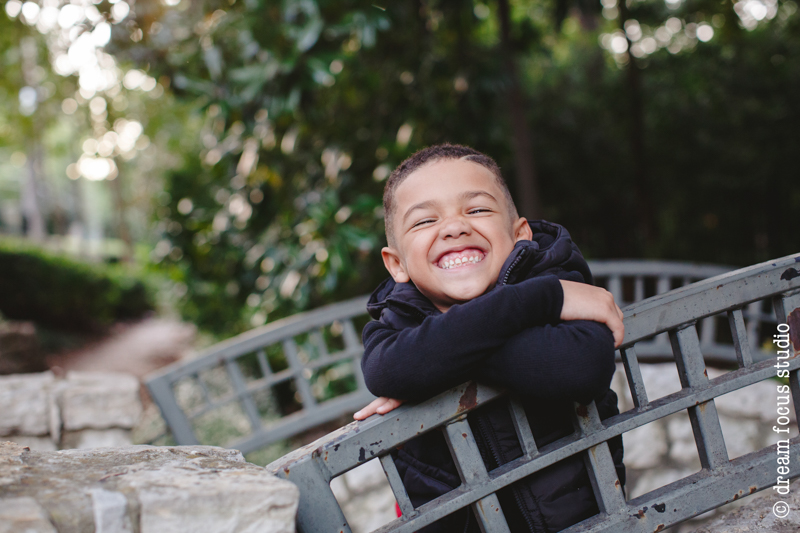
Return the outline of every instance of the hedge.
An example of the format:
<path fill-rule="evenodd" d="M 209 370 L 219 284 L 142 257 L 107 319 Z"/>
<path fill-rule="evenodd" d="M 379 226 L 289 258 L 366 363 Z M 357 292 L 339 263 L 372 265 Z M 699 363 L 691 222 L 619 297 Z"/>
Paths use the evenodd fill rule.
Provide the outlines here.
<path fill-rule="evenodd" d="M 67 257 L 38 249 L 23 241 L 0 239 L 0 312 L 8 319 L 29 320 L 41 325 L 55 329 L 90 331 L 101 329 L 118 320 L 135 318 L 154 308 L 152 295 L 142 280 L 123 271 L 120 266 L 86 264 Z"/>

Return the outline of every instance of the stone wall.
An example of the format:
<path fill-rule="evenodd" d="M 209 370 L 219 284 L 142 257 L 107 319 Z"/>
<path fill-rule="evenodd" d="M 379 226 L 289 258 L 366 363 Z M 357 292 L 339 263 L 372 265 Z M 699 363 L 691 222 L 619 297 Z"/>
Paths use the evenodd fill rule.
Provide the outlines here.
<path fill-rule="evenodd" d="M 238 451 L 205 446 L 160 447 L 142 446 L 49 452 L 37 452 L 10 442 L 0 443 L 0 533 L 173 533 L 177 532 L 210 533 L 263 532 L 294 533 L 299 494 L 295 486 L 270 474 L 263 468 L 246 462 Z"/>
<path fill-rule="evenodd" d="M 90 372 L 69 372 L 62 378 L 49 372 L 0 376 L 0 436 L 0 440 L 8 440 L 41 452 L 62 449 L 123 446 L 131 443 L 131 429 L 137 422 L 142 411 L 138 379 L 127 374 Z"/>

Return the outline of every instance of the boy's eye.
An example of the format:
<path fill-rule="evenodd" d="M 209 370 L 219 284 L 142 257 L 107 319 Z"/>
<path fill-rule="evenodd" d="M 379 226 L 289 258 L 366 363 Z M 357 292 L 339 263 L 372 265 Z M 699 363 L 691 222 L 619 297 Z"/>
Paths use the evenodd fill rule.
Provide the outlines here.
<path fill-rule="evenodd" d="M 469 214 L 472 214 L 486 212 L 491 212 L 491 210 L 487 208 L 476 208 L 468 211 Z"/>
<path fill-rule="evenodd" d="M 414 224 L 412 227 L 416 227 L 429 223 L 433 222 L 433 220 L 431 219 L 424 219 Z"/>

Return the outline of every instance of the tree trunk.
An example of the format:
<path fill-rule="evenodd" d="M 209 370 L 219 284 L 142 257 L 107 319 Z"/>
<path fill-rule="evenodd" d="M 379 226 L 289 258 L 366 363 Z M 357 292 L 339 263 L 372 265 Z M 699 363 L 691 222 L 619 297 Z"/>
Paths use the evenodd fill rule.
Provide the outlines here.
<path fill-rule="evenodd" d="M 132 258 L 132 240 L 127 222 L 125 216 L 127 210 L 123 195 L 121 180 L 121 173 L 111 180 L 110 184 L 113 194 L 117 217 L 117 230 L 120 238 L 125 244 L 122 259 L 123 262 L 130 262 Z"/>
<path fill-rule="evenodd" d="M 29 150 L 27 156 L 27 176 L 22 187 L 21 202 L 21 207 L 25 222 L 25 233 L 28 238 L 35 241 L 43 241 L 46 235 L 45 223 L 39 207 L 37 195 L 37 189 L 38 175 L 41 168 L 41 147 L 38 143 L 34 143 Z"/>
<path fill-rule="evenodd" d="M 626 69 L 626 80 L 628 88 L 628 96 L 630 120 L 629 135 L 629 144 L 632 156 L 634 184 L 633 185 L 640 237 L 646 249 L 654 243 L 654 206 L 647 183 L 647 171 L 645 147 L 645 133 L 640 72 L 636 59 L 630 51 L 632 43 L 626 36 L 628 43 L 628 52 L 629 62 Z M 620 14 L 620 28 L 625 31 L 624 25 L 629 16 L 627 3 L 623 0 L 619 2 Z"/>
<path fill-rule="evenodd" d="M 509 79 L 508 100 L 508 109 L 512 132 L 512 139 L 516 172 L 516 196 L 520 215 L 532 219 L 542 218 L 542 203 L 532 146 L 532 137 L 527 121 L 527 108 L 521 88 L 510 35 L 511 31 L 510 13 L 508 0 L 498 0 L 498 16 L 500 27 L 501 48 L 503 55 L 504 66 Z"/>

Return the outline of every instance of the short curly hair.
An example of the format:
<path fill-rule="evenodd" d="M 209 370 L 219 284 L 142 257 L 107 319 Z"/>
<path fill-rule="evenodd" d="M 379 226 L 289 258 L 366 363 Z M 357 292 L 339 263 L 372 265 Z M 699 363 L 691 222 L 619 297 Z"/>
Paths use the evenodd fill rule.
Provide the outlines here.
<path fill-rule="evenodd" d="M 383 204 L 387 242 L 389 246 L 395 247 L 395 240 L 393 234 L 393 221 L 396 209 L 395 200 L 395 193 L 398 186 L 410 175 L 424 165 L 443 160 L 465 160 L 473 162 L 487 168 L 494 176 L 497 184 L 503 192 L 506 201 L 509 214 L 514 219 L 518 218 L 517 210 L 509 189 L 496 162 L 490 157 L 467 146 L 445 143 L 425 148 L 413 154 L 400 164 L 390 175 L 384 189 Z"/>

